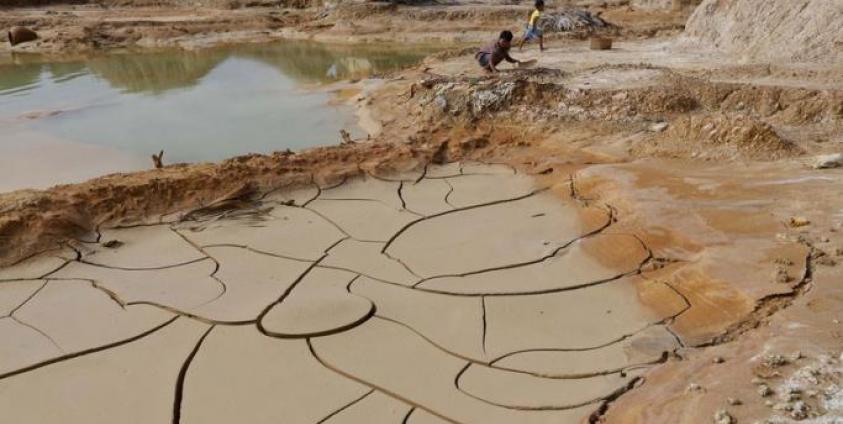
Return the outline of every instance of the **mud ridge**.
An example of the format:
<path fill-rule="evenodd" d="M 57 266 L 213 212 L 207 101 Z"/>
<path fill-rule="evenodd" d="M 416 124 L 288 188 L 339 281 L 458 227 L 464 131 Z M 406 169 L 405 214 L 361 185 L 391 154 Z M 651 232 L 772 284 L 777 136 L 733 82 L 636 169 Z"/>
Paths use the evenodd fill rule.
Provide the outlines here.
<path fill-rule="evenodd" d="M 812 256 L 816 250 L 814 246 L 809 244 L 804 244 L 810 248 L 805 259 L 805 270 L 803 276 L 797 283 L 792 286 L 792 290 L 788 293 L 772 294 L 764 297 L 758 300 L 754 309 L 744 320 L 735 324 L 719 335 L 707 342 L 694 346 L 695 347 L 710 347 L 715 346 L 733 341 L 747 332 L 756 329 L 776 313 L 792 305 L 795 300 L 808 291 L 812 282 L 813 267 Z"/>

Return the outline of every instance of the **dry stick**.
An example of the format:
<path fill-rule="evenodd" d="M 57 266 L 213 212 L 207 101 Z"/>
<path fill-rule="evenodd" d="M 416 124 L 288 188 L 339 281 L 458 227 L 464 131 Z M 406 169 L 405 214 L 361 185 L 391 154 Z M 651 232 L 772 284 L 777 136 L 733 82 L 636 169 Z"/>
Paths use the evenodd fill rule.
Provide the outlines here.
<path fill-rule="evenodd" d="M 151 157 L 155 168 L 158 169 L 163 168 L 163 160 L 164 150 L 161 150 L 159 154 L 152 154 L 152 156 Z"/>

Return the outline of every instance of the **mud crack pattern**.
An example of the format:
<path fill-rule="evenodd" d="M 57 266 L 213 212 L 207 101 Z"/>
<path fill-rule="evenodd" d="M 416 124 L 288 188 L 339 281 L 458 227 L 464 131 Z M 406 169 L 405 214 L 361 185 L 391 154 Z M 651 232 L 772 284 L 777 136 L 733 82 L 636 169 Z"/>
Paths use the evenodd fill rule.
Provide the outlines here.
<path fill-rule="evenodd" d="M 654 258 L 637 236 L 613 232 L 613 209 L 577 200 L 572 181 L 560 181 L 556 187 L 536 187 L 534 180 L 503 165 L 456 163 L 389 178 L 368 176 L 329 187 L 313 186 L 292 192 L 272 192 L 251 209 L 204 215 L 165 224 L 101 230 L 97 242 L 80 242 L 0 270 L 0 410 L 4 421 L 50 423 L 133 422 L 140 423 L 554 423 L 578 421 L 636 385 L 647 368 L 662 361 L 681 344 L 667 326 L 689 307 L 685 299 L 663 283 L 649 279 L 643 269 Z M 635 299 L 650 297 L 661 299 L 657 312 Z"/>

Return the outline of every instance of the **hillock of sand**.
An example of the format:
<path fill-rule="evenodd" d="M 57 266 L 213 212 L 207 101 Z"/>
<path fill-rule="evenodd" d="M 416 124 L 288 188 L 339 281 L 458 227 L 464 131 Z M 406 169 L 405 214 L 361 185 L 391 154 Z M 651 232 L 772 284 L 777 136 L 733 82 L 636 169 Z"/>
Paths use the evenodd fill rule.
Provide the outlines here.
<path fill-rule="evenodd" d="M 843 3 L 837 0 L 706 0 L 694 11 L 687 24 L 684 45 L 699 48 L 713 48 L 723 52 L 740 56 L 747 61 L 760 61 L 783 60 L 829 64 L 840 63 L 843 57 Z"/>

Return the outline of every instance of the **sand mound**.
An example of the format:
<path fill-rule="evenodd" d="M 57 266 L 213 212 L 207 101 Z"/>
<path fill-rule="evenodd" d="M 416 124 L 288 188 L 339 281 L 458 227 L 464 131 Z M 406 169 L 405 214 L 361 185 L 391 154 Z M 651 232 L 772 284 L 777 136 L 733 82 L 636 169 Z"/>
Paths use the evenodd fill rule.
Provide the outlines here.
<path fill-rule="evenodd" d="M 768 60 L 779 59 L 830 64 L 839 63 L 843 60 L 843 4 L 838 0 L 769 0 L 765 1 L 751 0 L 706 0 L 696 10 L 687 23 L 685 44 L 697 47 L 713 47 L 726 53 L 741 55 L 746 60 Z"/>
<path fill-rule="evenodd" d="M 799 153 L 799 147 L 779 136 L 771 126 L 760 120 L 744 115 L 732 115 L 716 113 L 693 115 L 681 118 L 671 123 L 667 130 L 646 144 L 639 146 L 639 153 L 680 157 L 692 157 L 704 159 L 730 159 L 740 157 L 767 160 L 785 158 Z"/>

